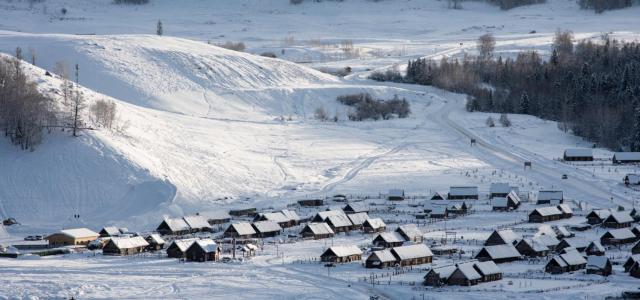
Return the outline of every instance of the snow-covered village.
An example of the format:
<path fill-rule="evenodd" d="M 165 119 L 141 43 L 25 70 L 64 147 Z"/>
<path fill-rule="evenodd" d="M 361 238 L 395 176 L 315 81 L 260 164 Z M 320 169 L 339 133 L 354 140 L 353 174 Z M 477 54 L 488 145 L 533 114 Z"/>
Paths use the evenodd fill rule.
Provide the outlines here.
<path fill-rule="evenodd" d="M 640 297 L 640 0 L 233 0 L 0 0 L 0 273 L 0 299 L 636 299 Z"/>

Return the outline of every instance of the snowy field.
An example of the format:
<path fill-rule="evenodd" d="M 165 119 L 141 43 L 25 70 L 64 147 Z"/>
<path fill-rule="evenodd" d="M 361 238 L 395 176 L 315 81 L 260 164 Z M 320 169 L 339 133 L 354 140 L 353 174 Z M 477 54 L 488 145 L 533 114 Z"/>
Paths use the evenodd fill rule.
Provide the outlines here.
<path fill-rule="evenodd" d="M 0 218 L 15 217 L 22 225 L 0 228 L 0 244 L 18 243 L 26 235 L 49 234 L 66 227 L 83 226 L 96 230 L 111 224 L 142 232 L 152 231 L 164 217 L 250 207 L 280 209 L 300 199 L 330 196 L 340 193 L 351 195 L 380 195 L 393 188 L 402 188 L 411 196 L 424 196 L 457 185 L 477 185 L 484 196 L 492 182 L 509 182 L 534 199 L 539 189 L 562 189 L 579 216 L 553 224 L 579 225 L 589 209 L 639 206 L 640 193 L 621 185 L 623 174 L 640 172 L 638 166 L 566 164 L 557 160 L 565 148 L 590 147 L 589 143 L 559 130 L 555 123 L 524 115 L 510 115 L 514 127 L 488 127 L 483 123 L 489 114 L 464 111 L 465 96 L 423 86 L 373 82 L 365 78 L 374 69 L 402 68 L 409 58 L 474 55 L 477 36 L 491 31 L 497 38 L 497 53 L 510 56 L 521 50 L 537 49 L 546 55 L 556 29 L 572 29 L 577 39 L 598 38 L 605 33 L 624 40 L 640 39 L 640 6 L 597 14 L 579 9 L 574 1 L 561 0 L 504 11 L 482 3 L 464 2 L 462 10 L 448 10 L 445 1 L 373 1 L 357 0 L 290 5 L 284 0 L 237 0 L 215 5 L 207 1 L 151 0 L 151 4 L 138 7 L 112 5 L 110 0 L 49 0 L 38 2 L 0 0 L 0 51 L 11 56 L 17 47 L 36 54 L 36 67 L 25 62 L 25 68 L 41 91 L 59 97 L 60 78 L 44 76 L 45 70 L 53 72 L 57 62 L 80 67 L 79 84 L 90 102 L 108 98 L 117 102 L 119 130 L 90 130 L 73 140 L 66 131 L 48 134 L 34 152 L 24 152 L 0 138 Z M 550 276 L 540 273 L 545 262 L 519 262 L 500 265 L 505 273 L 505 280 L 468 287 L 432 289 L 419 286 L 425 271 L 417 269 L 380 280 L 389 284 L 374 285 L 363 281 L 372 272 L 355 262 L 329 269 L 308 259 L 318 258 L 328 244 L 323 240 L 267 245 L 252 259 L 242 263 L 184 263 L 156 255 L 116 258 L 84 253 L 29 260 L 0 258 L 0 299 L 110 298 L 147 299 L 151 298 L 366 299 L 372 294 L 391 299 L 548 298 L 600 298 L 639 286 L 615 264 L 613 277 L 578 274 Z M 420 227 L 429 241 L 439 241 L 447 230 L 454 230 L 468 239 L 484 240 L 497 225 L 508 226 L 525 219 L 532 205 L 511 213 L 489 212 L 483 199 L 474 214 Z M 348 122 L 349 108 L 335 101 L 336 96 L 366 91 L 382 98 L 404 97 L 412 104 L 409 118 L 384 121 Z M 334 238 L 330 243 L 369 246 L 372 235 L 351 234 Z M 434 266 L 468 258 L 480 245 L 457 241 L 453 245 L 469 251 L 464 258 L 437 257 Z M 214 45 L 230 41 L 246 43 L 246 53 L 225 50 Z M 355 72 L 343 79 L 318 71 L 348 67 Z M 322 122 L 314 119 L 314 111 L 321 107 L 339 122 Z M 379 213 L 386 222 L 412 219 L 411 215 Z M 617 262 L 626 258 L 627 249 L 607 251 Z M 155 36 L 156 21 L 162 20 L 165 36 Z M 598 158 L 611 157 L 609 150 L 595 149 Z M 526 223 L 514 227 L 523 233 L 534 230 Z M 273 51 L 279 59 L 266 58 L 256 54 Z M 594 239 L 603 232 L 586 232 L 584 238 Z M 533 162 L 531 170 L 523 170 L 524 160 Z M 350 51 L 342 48 L 348 41 L 354 44 Z M 471 148 L 472 137 L 479 143 Z"/>

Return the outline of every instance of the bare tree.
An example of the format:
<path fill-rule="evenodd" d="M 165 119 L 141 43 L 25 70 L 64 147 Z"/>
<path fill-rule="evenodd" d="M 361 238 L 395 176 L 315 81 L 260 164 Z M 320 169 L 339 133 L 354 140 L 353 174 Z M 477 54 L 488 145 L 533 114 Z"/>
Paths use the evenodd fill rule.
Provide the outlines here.
<path fill-rule="evenodd" d="M 32 65 L 36 65 L 36 61 L 37 55 L 35 48 L 31 47 L 28 48 L 29 54 L 29 56 L 31 60 L 31 63 Z"/>
<path fill-rule="evenodd" d="M 100 99 L 90 106 L 90 110 L 93 118 L 94 123 L 98 125 L 111 130 L 113 126 L 116 116 L 117 111 L 115 102 L 110 100 L 106 100 Z"/>
<path fill-rule="evenodd" d="M 164 35 L 163 34 L 163 25 L 161 20 L 160 19 L 157 23 L 156 34 L 160 36 Z"/>
<path fill-rule="evenodd" d="M 324 121 L 328 120 L 328 115 L 324 107 L 317 107 L 314 113 L 316 119 L 323 121 Z"/>
<path fill-rule="evenodd" d="M 496 42 L 494 37 L 491 33 L 487 33 L 481 36 L 480 36 L 477 42 L 477 45 L 479 53 L 480 58 L 484 60 L 492 59 L 495 48 Z"/>
<path fill-rule="evenodd" d="M 82 113 L 86 106 L 84 96 L 81 91 L 77 89 L 73 91 L 71 98 L 71 105 L 69 106 L 71 113 L 72 118 L 70 126 L 72 129 L 72 136 L 77 137 L 80 130 L 83 129 L 84 119 L 83 121 Z"/>

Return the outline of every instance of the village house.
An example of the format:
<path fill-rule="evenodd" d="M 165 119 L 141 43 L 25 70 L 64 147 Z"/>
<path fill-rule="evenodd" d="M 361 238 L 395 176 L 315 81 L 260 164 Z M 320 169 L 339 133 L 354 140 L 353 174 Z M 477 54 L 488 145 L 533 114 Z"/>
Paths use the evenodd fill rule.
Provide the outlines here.
<path fill-rule="evenodd" d="M 247 208 L 243 208 L 233 209 L 229 211 L 229 215 L 236 217 L 248 216 L 249 217 L 254 217 L 257 212 L 257 208 L 253 207 L 245 207 Z"/>
<path fill-rule="evenodd" d="M 385 268 L 392 267 L 396 265 L 397 259 L 391 251 L 390 249 L 385 249 L 377 251 L 373 251 L 371 255 L 366 259 L 365 266 L 367 268 L 381 268 L 379 269 Z"/>
<path fill-rule="evenodd" d="M 555 228 L 556 236 L 559 238 L 570 238 L 575 236 L 575 234 L 569 231 L 565 226 L 559 225 L 557 226 L 555 226 Z"/>
<path fill-rule="evenodd" d="M 629 228 L 621 228 L 619 229 L 611 229 L 606 232 L 601 236 L 600 241 L 602 245 L 615 245 L 631 243 L 636 242 L 637 238 Z"/>
<path fill-rule="evenodd" d="M 545 266 L 545 272 L 553 274 L 559 274 L 567 272 L 570 272 L 582 269 L 586 267 L 587 262 L 583 256 L 576 250 L 571 250 L 559 255 L 554 256 Z"/>
<path fill-rule="evenodd" d="M 597 210 L 593 210 L 588 214 L 586 215 L 587 221 L 587 223 L 593 225 L 602 224 L 606 218 L 607 219 L 610 215 L 611 211 L 607 209 L 595 209 Z"/>
<path fill-rule="evenodd" d="M 369 211 L 367 205 L 362 202 L 353 202 L 345 205 L 343 209 L 342 209 L 344 213 L 348 214 L 347 215 L 351 214 L 362 213 L 368 213 Z"/>
<path fill-rule="evenodd" d="M 640 185 L 640 174 L 626 174 L 623 180 L 623 181 L 627 186 L 630 185 Z"/>
<path fill-rule="evenodd" d="M 630 227 L 633 221 L 634 221 L 632 217 L 630 216 L 628 212 L 624 211 L 617 211 L 615 212 L 611 212 L 611 214 L 604 220 L 603 225 L 604 227 L 609 228 L 623 228 Z"/>
<path fill-rule="evenodd" d="M 220 210 L 207 214 L 207 221 L 211 226 L 229 223 L 231 221 L 231 217 L 227 211 Z"/>
<path fill-rule="evenodd" d="M 451 186 L 448 195 L 448 199 L 451 200 L 478 200 L 479 198 L 478 190 L 477 186 Z"/>
<path fill-rule="evenodd" d="M 415 245 L 400 246 L 391 248 L 391 251 L 396 258 L 400 266 L 421 265 L 419 264 L 431 263 L 433 258 L 433 254 L 427 245 L 423 244 L 413 244 Z"/>
<path fill-rule="evenodd" d="M 448 217 L 448 213 L 449 213 L 447 206 L 443 205 L 435 205 L 431 207 L 431 211 L 430 212 L 429 217 L 435 219 L 444 219 Z"/>
<path fill-rule="evenodd" d="M 491 200 L 492 209 L 495 211 L 506 211 L 518 209 L 521 204 L 521 200 L 515 191 L 512 191 L 504 197 L 493 197 Z"/>
<path fill-rule="evenodd" d="M 335 214 L 337 215 L 332 215 L 327 217 L 325 221 L 331 228 L 335 233 L 343 232 L 347 232 L 351 230 L 353 227 L 353 225 L 349 219 L 345 214 Z"/>
<path fill-rule="evenodd" d="M 148 236 L 145 239 L 149 245 L 148 245 L 146 250 L 149 251 L 155 251 L 163 249 L 166 242 L 165 241 L 159 234 L 152 234 Z"/>
<path fill-rule="evenodd" d="M 487 239 L 484 244 L 486 246 L 498 245 L 507 244 L 512 245 L 523 237 L 510 229 L 504 229 L 502 230 L 494 230 Z"/>
<path fill-rule="evenodd" d="M 257 234 L 254 228 L 250 223 L 246 222 L 240 222 L 238 223 L 234 223 L 230 224 L 228 228 L 224 231 L 223 236 L 226 238 L 241 238 L 243 239 L 252 238 L 257 235 Z"/>
<path fill-rule="evenodd" d="M 255 216 L 253 221 L 255 222 L 260 221 L 270 221 L 275 222 L 282 228 L 287 228 L 293 226 L 293 225 L 290 219 L 285 216 L 282 212 L 266 212 L 264 213 L 259 213 Z"/>
<path fill-rule="evenodd" d="M 454 203 L 447 207 L 445 213 L 446 214 L 450 213 L 458 215 L 463 215 L 467 213 L 468 209 L 466 202 L 462 202 L 461 204 L 459 203 Z"/>
<path fill-rule="evenodd" d="M 407 241 L 419 242 L 420 243 L 424 241 L 423 235 L 420 229 L 414 224 L 406 224 L 398 227 L 395 232 L 399 233 L 403 238 Z"/>
<path fill-rule="evenodd" d="M 632 247 L 631 252 L 633 254 L 640 254 L 640 241 L 639 241 Z"/>
<path fill-rule="evenodd" d="M 305 238 L 321 239 L 333 237 L 335 234 L 329 225 L 323 222 L 318 223 L 307 223 L 300 233 Z"/>
<path fill-rule="evenodd" d="M 185 252 L 185 257 L 187 261 L 203 262 L 210 261 L 219 261 L 220 259 L 221 250 L 215 242 L 211 239 L 201 239 L 195 241 L 189 246 Z"/>
<path fill-rule="evenodd" d="M 362 259 L 362 251 L 356 246 L 334 246 L 329 248 L 324 252 L 320 256 L 322 262 L 345 263 L 359 261 Z"/>
<path fill-rule="evenodd" d="M 289 227 L 299 225 L 301 221 L 301 217 L 295 212 L 297 211 L 286 209 L 282 209 L 281 212 L 289 221 Z"/>
<path fill-rule="evenodd" d="M 605 254 L 605 249 L 599 241 L 592 241 L 587 247 L 585 250 L 585 254 L 589 256 L 604 256 Z"/>
<path fill-rule="evenodd" d="M 401 201 L 405 199 L 405 194 L 404 190 L 400 189 L 390 189 L 388 192 L 388 197 L 387 199 L 391 201 Z"/>
<path fill-rule="evenodd" d="M 542 244 L 546 246 L 552 251 L 554 251 L 558 245 L 559 245 L 560 241 L 555 235 L 541 234 L 543 235 L 537 235 L 532 238 L 532 240 L 538 243 Z"/>
<path fill-rule="evenodd" d="M 118 228 L 114 226 L 110 226 L 108 227 L 104 227 L 99 233 L 100 237 L 112 237 L 119 236 L 122 234 Z"/>
<path fill-rule="evenodd" d="M 312 219 L 312 222 L 325 222 L 326 220 L 329 216 L 340 215 L 345 215 L 345 213 L 343 211 L 339 210 L 329 210 L 325 211 L 321 211 L 317 213 L 316 214 Z"/>
<path fill-rule="evenodd" d="M 605 256 L 587 256 L 586 274 L 595 274 L 603 276 L 608 276 L 612 274 L 612 264 L 610 260 Z"/>
<path fill-rule="evenodd" d="M 476 254 L 475 259 L 478 259 L 480 261 L 484 261 L 491 260 L 497 264 L 519 260 L 522 256 L 515 247 L 514 245 L 510 244 L 502 244 L 504 245 L 499 245 L 485 246 Z"/>
<path fill-rule="evenodd" d="M 457 268 L 454 264 L 449 266 L 446 266 L 435 268 L 430 269 L 424 277 L 424 285 L 438 287 L 442 286 L 447 285 L 450 277 Z"/>
<path fill-rule="evenodd" d="M 167 248 L 166 252 L 169 258 L 184 258 L 186 250 L 191 246 L 191 244 L 198 240 L 197 238 L 190 238 L 188 239 L 180 239 L 172 241 L 170 245 Z"/>
<path fill-rule="evenodd" d="M 362 229 L 363 225 L 367 219 L 369 219 L 368 213 L 364 212 L 359 212 L 361 213 L 357 213 L 349 214 L 347 216 L 350 221 L 351 221 L 353 230 L 358 230 Z"/>
<path fill-rule="evenodd" d="M 638 262 L 636 262 L 630 267 L 629 271 L 629 275 L 635 278 L 639 278 L 640 280 L 640 263 Z"/>
<path fill-rule="evenodd" d="M 363 224 L 362 228 L 365 233 L 371 233 L 382 232 L 386 230 L 386 225 L 382 219 L 380 218 L 373 218 L 371 219 L 367 219 Z"/>
<path fill-rule="evenodd" d="M 567 149 L 564 151 L 563 160 L 566 161 L 592 161 L 594 160 L 592 151 L 593 150 L 584 148 L 579 148 L 581 149 Z"/>
<path fill-rule="evenodd" d="M 184 219 L 180 218 L 165 218 L 157 228 L 156 231 L 163 235 L 181 235 L 188 234 L 191 230 L 191 229 Z"/>
<path fill-rule="evenodd" d="M 65 229 L 58 232 L 50 235 L 46 238 L 50 246 L 85 246 L 99 237 L 99 234 L 93 231 L 86 228 L 76 228 L 74 229 Z"/>
<path fill-rule="evenodd" d="M 106 244 L 103 248 L 103 255 L 116 255 L 120 256 L 137 254 L 145 251 L 149 244 L 143 237 L 139 236 L 135 236 L 131 237 L 127 236 L 121 237 L 112 237 Z"/>
<path fill-rule="evenodd" d="M 188 216 L 184 216 L 183 218 L 185 222 L 189 227 L 190 228 L 189 232 L 191 233 L 200 232 L 210 232 L 211 230 L 211 226 L 208 222 L 206 218 L 198 214 L 194 215 Z"/>
<path fill-rule="evenodd" d="M 278 223 L 274 221 L 258 221 L 251 224 L 256 233 L 256 237 L 263 238 L 274 237 L 280 234 L 282 230 L 282 229 Z"/>
<path fill-rule="evenodd" d="M 401 246 L 406 240 L 400 233 L 396 232 L 382 232 L 377 234 L 375 238 L 373 239 L 372 244 L 379 247 L 389 248 Z"/>
<path fill-rule="evenodd" d="M 503 274 L 499 267 L 492 261 L 486 261 L 482 262 L 476 261 L 473 265 L 475 269 L 481 276 L 481 282 L 488 282 L 497 281 L 502 279 Z"/>
<path fill-rule="evenodd" d="M 445 198 L 441 193 L 437 192 L 435 192 L 430 199 L 432 201 L 436 201 L 445 200 Z"/>
<path fill-rule="evenodd" d="M 515 246 L 519 253 L 525 256 L 530 257 L 541 257 L 546 256 L 552 251 L 549 247 L 543 244 L 538 241 L 531 239 L 521 239 Z"/>
<path fill-rule="evenodd" d="M 635 254 L 637 255 L 632 255 L 627 259 L 623 265 L 624 271 L 625 272 L 629 272 L 631 268 L 634 264 L 640 263 L 640 254 Z"/>
<path fill-rule="evenodd" d="M 505 198 L 511 191 L 511 186 L 507 183 L 492 183 L 490 186 L 490 199 L 497 197 Z"/>
<path fill-rule="evenodd" d="M 538 196 L 536 204 L 540 205 L 541 204 L 551 204 L 556 205 L 561 204 L 564 202 L 563 191 L 555 190 L 542 190 L 538 192 Z"/>
<path fill-rule="evenodd" d="M 556 206 L 561 213 L 561 218 L 566 219 L 568 219 L 572 217 L 573 216 L 573 212 L 569 205 L 567 204 L 560 204 Z"/>
<path fill-rule="evenodd" d="M 612 158 L 612 164 L 617 164 L 640 163 L 640 152 L 615 152 Z"/>
<path fill-rule="evenodd" d="M 584 239 L 580 238 L 574 238 L 563 238 L 558 245 L 555 250 L 558 252 L 566 248 L 575 249 L 580 252 L 582 252 L 586 249 L 590 242 Z"/>
<path fill-rule="evenodd" d="M 456 265 L 456 269 L 454 271 L 447 280 L 449 285 L 470 286 L 477 285 L 481 281 L 482 277 L 474 267 L 474 262 L 466 262 L 464 263 L 460 263 Z"/>
<path fill-rule="evenodd" d="M 528 216 L 529 223 L 541 223 L 559 220 L 562 218 L 562 212 L 558 208 L 554 206 L 544 207 L 534 209 Z"/>
<path fill-rule="evenodd" d="M 297 202 L 300 206 L 305 207 L 314 207 L 323 206 L 324 204 L 324 200 L 322 199 L 305 199 L 301 200 L 298 200 Z"/>

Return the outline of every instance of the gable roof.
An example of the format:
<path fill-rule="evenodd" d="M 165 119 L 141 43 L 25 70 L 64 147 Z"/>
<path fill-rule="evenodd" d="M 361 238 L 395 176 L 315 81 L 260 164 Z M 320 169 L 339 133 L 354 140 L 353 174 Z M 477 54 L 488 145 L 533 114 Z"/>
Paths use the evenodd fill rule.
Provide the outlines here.
<path fill-rule="evenodd" d="M 487 252 L 492 259 L 500 259 L 507 258 L 520 257 L 521 255 L 517 250 L 512 244 L 503 244 L 501 245 L 485 246 L 483 249 Z"/>
<path fill-rule="evenodd" d="M 109 227 L 105 227 L 99 232 L 101 233 L 103 232 L 109 235 L 109 236 L 113 236 L 120 235 L 121 233 L 119 229 L 117 227 L 113 226 L 107 226 Z"/>
<path fill-rule="evenodd" d="M 232 227 L 238 234 L 239 235 L 252 235 L 257 233 L 250 223 L 246 222 L 240 222 L 238 223 L 233 223 L 229 226 Z"/>
<path fill-rule="evenodd" d="M 189 248 L 197 246 L 199 247 L 207 253 L 211 253 L 217 251 L 218 247 L 218 245 L 211 239 L 201 239 L 194 242 L 193 242 Z"/>
<path fill-rule="evenodd" d="M 100 235 L 99 234 L 89 229 L 85 228 L 77 228 L 73 229 L 64 229 L 59 232 L 59 233 L 72 238 L 77 239 L 82 238 L 97 237 Z"/>
<path fill-rule="evenodd" d="M 461 272 L 468 280 L 476 280 L 481 278 L 482 276 L 477 272 L 475 268 L 474 269 L 475 262 L 467 262 L 465 263 L 461 263 L 457 265 L 457 270 Z"/>
<path fill-rule="evenodd" d="M 587 217 L 592 216 L 590 217 L 595 217 L 596 215 L 599 219 L 603 220 L 607 218 L 611 215 L 611 211 L 607 209 L 593 209 L 588 215 L 587 213 Z"/>
<path fill-rule="evenodd" d="M 223 220 L 230 219 L 231 217 L 227 211 L 222 210 L 219 210 L 215 211 L 206 213 L 206 217 L 209 219 L 214 220 Z"/>
<path fill-rule="evenodd" d="M 565 238 L 561 240 L 561 243 L 565 242 L 568 246 L 576 249 L 581 248 L 585 248 L 588 246 L 589 242 L 582 238 L 575 237 L 571 238 Z"/>
<path fill-rule="evenodd" d="M 346 211 L 348 210 L 352 211 L 356 213 L 364 212 L 368 212 L 367 206 L 362 202 L 353 202 L 346 204 L 342 211 Z"/>
<path fill-rule="evenodd" d="M 294 221 L 300 221 L 301 218 L 299 216 L 295 211 L 286 209 L 284 209 L 280 212 L 289 220 Z"/>
<path fill-rule="evenodd" d="M 539 191 L 537 200 L 539 201 L 543 200 L 547 201 L 548 200 L 562 200 L 563 198 L 563 191 L 557 190 L 542 190 L 540 191 Z"/>
<path fill-rule="evenodd" d="M 474 196 L 478 195 L 478 187 L 476 186 L 451 186 L 450 189 L 449 195 L 456 196 Z"/>
<path fill-rule="evenodd" d="M 590 249 L 600 252 L 605 252 L 605 249 L 603 245 L 598 241 L 594 240 L 589 244 L 587 248 Z"/>
<path fill-rule="evenodd" d="M 617 240 L 626 239 L 631 239 L 636 237 L 635 235 L 630 229 L 626 228 L 622 228 L 620 229 L 615 229 L 609 230 L 603 234 L 603 236 L 609 234 L 614 239 L 619 239 Z"/>
<path fill-rule="evenodd" d="M 547 265 L 554 261 L 561 267 L 565 267 L 569 265 L 562 259 L 562 258 L 558 256 L 554 256 L 547 264 Z"/>
<path fill-rule="evenodd" d="M 621 212 L 616 211 L 617 212 L 611 212 L 611 213 L 605 220 L 605 222 L 612 222 L 612 221 L 616 223 L 626 223 L 633 222 L 634 220 L 627 211 L 619 211 Z"/>
<path fill-rule="evenodd" d="M 190 228 L 194 229 L 198 229 L 209 228 L 211 227 L 207 220 L 207 219 L 200 215 L 193 215 L 189 216 L 185 216 L 183 217 L 184 221 Z"/>
<path fill-rule="evenodd" d="M 435 192 L 430 199 L 431 200 L 444 200 L 447 198 L 445 197 L 441 194 L 442 193 L 437 192 Z"/>
<path fill-rule="evenodd" d="M 335 227 L 346 227 L 351 226 L 353 225 L 347 216 L 343 214 L 340 214 L 336 215 L 332 215 L 328 217 L 327 216 L 326 222 L 329 223 Z"/>
<path fill-rule="evenodd" d="M 354 255 L 361 255 L 362 253 L 361 248 L 360 250 L 357 246 L 351 245 L 347 246 L 335 246 L 331 247 L 324 252 L 330 251 L 333 252 L 336 256 L 340 257 L 344 257 Z"/>
<path fill-rule="evenodd" d="M 587 269 L 596 269 L 601 270 L 605 269 L 608 263 L 610 263 L 609 258 L 605 256 L 588 256 L 587 259 Z"/>
<path fill-rule="evenodd" d="M 166 243 L 164 239 L 158 234 L 150 234 L 148 238 L 152 240 L 154 243 L 159 244 L 164 244 Z"/>
<path fill-rule="evenodd" d="M 268 221 L 272 221 L 280 223 L 285 223 L 290 221 L 290 219 L 285 216 L 282 212 L 268 212 L 264 213 L 261 213 L 258 215 Z"/>
<path fill-rule="evenodd" d="M 391 197 L 404 197 L 404 190 L 400 189 L 390 189 L 388 192 L 388 196 Z"/>
<path fill-rule="evenodd" d="M 326 211 L 321 211 L 316 214 L 318 216 L 324 221 L 330 216 L 339 215 L 344 215 L 344 212 L 340 210 L 330 210 Z"/>
<path fill-rule="evenodd" d="M 548 235 L 555 237 L 557 237 L 557 234 L 550 225 L 544 224 L 543 224 L 538 227 L 538 231 L 536 232 L 535 236 Z"/>
<path fill-rule="evenodd" d="M 334 234 L 333 230 L 331 229 L 329 225 L 323 222 L 319 223 L 309 223 L 305 226 L 310 229 L 312 233 L 316 235 L 327 234 Z"/>
<path fill-rule="evenodd" d="M 556 230 L 558 234 L 557 234 L 558 236 L 567 237 L 571 236 L 572 234 L 565 226 L 559 225 L 560 226 L 556 226 Z"/>
<path fill-rule="evenodd" d="M 187 238 L 189 239 L 184 239 L 174 240 L 169 246 L 170 248 L 173 244 L 174 245 L 179 248 L 181 252 L 184 252 L 197 240 L 199 239 L 195 238 Z"/>
<path fill-rule="evenodd" d="M 556 236 L 544 234 L 542 235 L 538 235 L 533 237 L 532 240 L 535 242 L 539 243 L 548 247 L 553 248 L 559 244 L 560 242 L 556 237 Z"/>
<path fill-rule="evenodd" d="M 403 233 L 411 239 L 414 239 L 422 236 L 422 231 L 414 224 L 407 224 L 399 226 L 396 230 L 396 232 L 401 232 Z"/>
<path fill-rule="evenodd" d="M 613 157 L 615 160 L 624 161 L 636 161 L 640 160 L 640 152 L 618 152 L 614 153 Z"/>
<path fill-rule="evenodd" d="M 501 272 L 500 268 L 493 261 L 489 260 L 490 261 L 479 262 L 475 262 L 474 265 L 481 275 L 485 276 L 489 275 L 500 274 Z"/>
<path fill-rule="evenodd" d="M 513 230 L 509 229 L 504 229 L 502 230 L 495 230 L 492 234 L 492 235 L 497 234 L 505 243 L 512 244 L 514 241 L 522 239 L 521 235 L 514 232 Z"/>
<path fill-rule="evenodd" d="M 395 256 L 392 253 L 390 249 L 383 249 L 385 250 L 373 251 L 372 255 L 376 255 L 374 256 L 377 257 L 380 262 L 393 262 L 397 260 Z"/>
<path fill-rule="evenodd" d="M 386 227 L 386 225 L 382 219 L 380 218 L 370 218 L 365 221 L 365 223 L 369 224 L 370 227 L 374 229 L 376 229 Z"/>
<path fill-rule="evenodd" d="M 392 243 L 405 242 L 405 241 L 404 237 L 397 232 L 382 232 L 377 235 L 374 239 L 375 240 L 379 238 L 385 242 L 390 243 Z"/>
<path fill-rule="evenodd" d="M 532 250 L 537 252 L 548 251 L 550 250 L 548 246 L 533 238 L 531 239 L 523 239 L 518 242 L 518 246 L 520 243 L 524 243 L 529 246 Z"/>
<path fill-rule="evenodd" d="M 457 268 L 455 265 L 447 265 L 449 266 L 436 267 L 438 268 L 433 268 L 428 272 L 433 272 L 437 274 L 438 274 L 439 277 L 442 278 L 446 279 L 450 277 Z"/>
<path fill-rule="evenodd" d="M 256 221 L 258 222 L 253 222 L 253 225 L 257 232 L 261 233 L 276 232 L 282 230 L 282 229 L 278 223 L 274 221 Z"/>
<path fill-rule="evenodd" d="M 394 254 L 401 260 L 403 260 L 433 256 L 432 252 L 427 245 L 423 244 L 414 244 L 416 245 L 411 245 L 395 247 L 391 249 Z"/>
<path fill-rule="evenodd" d="M 166 223 L 170 230 L 174 232 L 179 231 L 189 230 L 191 229 L 184 219 L 180 218 L 165 218 L 163 221 Z"/>
<path fill-rule="evenodd" d="M 569 265 L 575 266 L 576 265 L 586 264 L 587 262 L 583 256 L 576 250 L 572 250 L 560 255 L 560 257 Z"/>
<path fill-rule="evenodd" d="M 139 247 L 144 247 L 149 246 L 148 242 L 142 237 L 140 236 L 137 236 L 133 237 L 112 237 L 110 241 L 112 243 L 119 249 L 127 249 Z"/>
<path fill-rule="evenodd" d="M 556 206 L 562 213 L 569 214 L 573 214 L 573 212 L 569 205 L 567 204 L 560 204 Z"/>
<path fill-rule="evenodd" d="M 542 207 L 534 209 L 531 214 L 532 214 L 535 212 L 542 216 L 547 216 L 560 215 L 562 214 L 560 210 L 556 207 L 555 206 L 551 206 L 549 207 Z"/>
<path fill-rule="evenodd" d="M 565 156 L 570 157 L 592 157 L 593 155 L 592 151 L 591 149 L 583 148 L 575 148 L 571 149 L 566 149 L 564 153 Z"/>
<path fill-rule="evenodd" d="M 359 212 L 361 213 L 356 213 L 348 215 L 348 219 L 350 220 L 353 225 L 361 225 L 369 218 L 367 213 L 365 212 Z"/>

